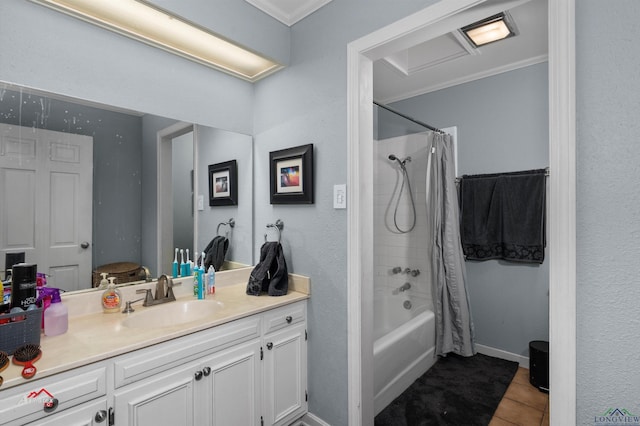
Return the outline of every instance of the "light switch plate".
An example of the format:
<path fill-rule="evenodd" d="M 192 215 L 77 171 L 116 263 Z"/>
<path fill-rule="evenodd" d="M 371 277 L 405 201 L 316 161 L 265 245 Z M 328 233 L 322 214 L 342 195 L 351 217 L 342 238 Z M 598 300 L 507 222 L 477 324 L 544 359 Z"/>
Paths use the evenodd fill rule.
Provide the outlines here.
<path fill-rule="evenodd" d="M 198 195 L 197 202 L 197 210 L 199 211 L 203 211 L 204 209 L 204 199 L 203 195 Z"/>
<path fill-rule="evenodd" d="M 346 184 L 338 184 L 334 186 L 333 193 L 333 205 L 334 209 L 346 209 Z"/>

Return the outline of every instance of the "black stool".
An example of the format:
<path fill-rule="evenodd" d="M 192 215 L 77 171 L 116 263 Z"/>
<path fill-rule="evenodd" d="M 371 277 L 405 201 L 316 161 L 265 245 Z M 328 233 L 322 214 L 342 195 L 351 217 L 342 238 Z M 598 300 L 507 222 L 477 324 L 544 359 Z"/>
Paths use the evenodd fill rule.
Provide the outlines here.
<path fill-rule="evenodd" d="M 545 341 L 531 341 L 529 345 L 529 361 L 530 367 L 529 371 L 530 379 L 530 383 L 544 393 L 549 391 L 549 342 Z"/>

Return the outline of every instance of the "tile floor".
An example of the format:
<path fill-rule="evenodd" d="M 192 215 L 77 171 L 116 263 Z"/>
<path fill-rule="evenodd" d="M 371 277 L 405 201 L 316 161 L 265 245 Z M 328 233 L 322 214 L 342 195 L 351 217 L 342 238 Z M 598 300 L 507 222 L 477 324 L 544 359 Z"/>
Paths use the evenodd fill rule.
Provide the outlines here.
<path fill-rule="evenodd" d="M 520 367 L 517 372 L 512 381 L 498 407 L 489 425 L 490 426 L 511 426 L 515 425 L 522 426 L 549 426 L 549 399 L 548 394 L 541 392 L 529 383 L 529 370 L 524 368 Z"/>

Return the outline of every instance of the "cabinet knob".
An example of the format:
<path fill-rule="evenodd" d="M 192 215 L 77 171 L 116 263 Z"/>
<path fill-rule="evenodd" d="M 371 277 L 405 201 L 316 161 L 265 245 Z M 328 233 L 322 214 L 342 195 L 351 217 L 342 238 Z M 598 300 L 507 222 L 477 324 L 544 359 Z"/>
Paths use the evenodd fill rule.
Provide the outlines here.
<path fill-rule="evenodd" d="M 197 371 L 195 374 L 195 380 L 198 381 L 202 379 L 203 375 L 203 371 Z"/>
<path fill-rule="evenodd" d="M 273 343 L 272 342 L 268 342 L 266 345 L 268 350 L 271 350 L 273 346 Z"/>
<path fill-rule="evenodd" d="M 107 411 L 105 410 L 99 410 L 95 415 L 94 419 L 96 423 L 100 423 L 107 419 Z"/>
<path fill-rule="evenodd" d="M 210 375 L 211 371 L 211 368 L 207 366 L 203 368 L 203 373 L 205 377 Z"/>
<path fill-rule="evenodd" d="M 47 413 L 53 412 L 57 407 L 58 405 L 58 399 L 56 398 L 48 398 L 44 403 L 44 412 Z"/>
<path fill-rule="evenodd" d="M 284 319 L 286 319 L 286 322 L 290 324 L 292 321 L 292 316 L 288 316 Z"/>

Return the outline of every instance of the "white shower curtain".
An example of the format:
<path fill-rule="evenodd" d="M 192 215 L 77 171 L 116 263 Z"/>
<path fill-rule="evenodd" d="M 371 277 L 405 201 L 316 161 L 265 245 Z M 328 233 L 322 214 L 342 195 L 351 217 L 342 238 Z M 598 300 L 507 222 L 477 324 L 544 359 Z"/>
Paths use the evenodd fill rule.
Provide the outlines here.
<path fill-rule="evenodd" d="M 443 355 L 451 352 L 464 356 L 471 356 L 475 354 L 473 325 L 466 286 L 466 274 L 459 227 L 459 211 L 455 177 L 453 142 L 450 135 L 431 132 L 427 134 L 430 151 L 428 157 L 426 199 L 430 234 L 433 240 L 431 257 L 432 261 L 432 276 L 436 325 L 436 354 Z"/>

